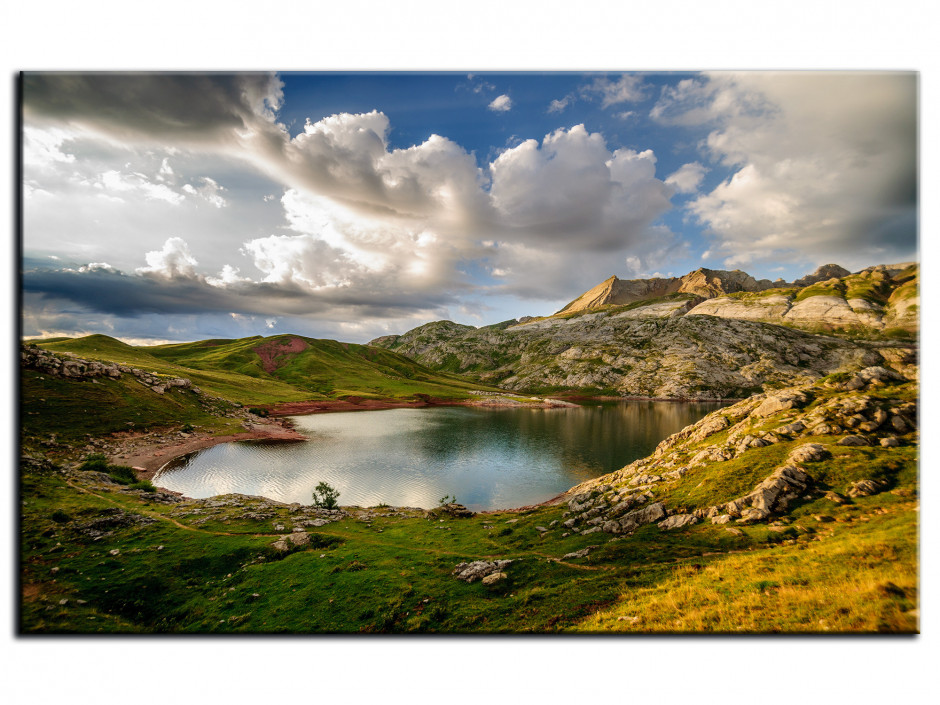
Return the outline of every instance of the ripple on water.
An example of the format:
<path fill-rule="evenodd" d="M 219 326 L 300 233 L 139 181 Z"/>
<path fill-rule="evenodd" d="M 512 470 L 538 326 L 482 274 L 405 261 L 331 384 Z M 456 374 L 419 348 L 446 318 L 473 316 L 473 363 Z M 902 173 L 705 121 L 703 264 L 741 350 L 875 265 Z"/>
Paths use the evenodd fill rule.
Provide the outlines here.
<path fill-rule="evenodd" d="M 586 406 L 575 409 L 482 409 L 463 407 L 382 410 L 291 417 L 298 430 L 311 438 L 305 442 L 236 442 L 217 445 L 171 461 L 155 477 L 156 484 L 198 498 L 233 492 L 264 496 L 281 502 L 311 503 L 311 491 L 322 480 L 339 490 L 341 505 L 436 506 L 442 496 L 453 495 L 473 510 L 507 508 L 542 502 L 584 480 L 615 470 L 651 452 L 659 441 L 722 405 L 713 403 L 623 402 Z"/>

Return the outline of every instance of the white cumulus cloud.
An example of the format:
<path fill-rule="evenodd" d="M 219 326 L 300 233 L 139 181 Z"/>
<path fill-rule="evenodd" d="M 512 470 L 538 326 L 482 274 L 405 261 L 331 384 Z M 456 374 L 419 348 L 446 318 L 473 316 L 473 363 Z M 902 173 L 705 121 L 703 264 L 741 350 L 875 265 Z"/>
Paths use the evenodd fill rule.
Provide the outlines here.
<path fill-rule="evenodd" d="M 684 165 L 670 175 L 665 179 L 665 183 L 674 186 L 677 192 L 682 193 L 694 193 L 702 182 L 706 173 L 708 172 L 708 168 L 697 162 L 691 162 Z"/>
<path fill-rule="evenodd" d="M 502 94 L 491 101 L 488 106 L 489 110 L 496 112 L 508 112 L 512 107 L 512 102 L 510 97 L 506 94 Z"/>

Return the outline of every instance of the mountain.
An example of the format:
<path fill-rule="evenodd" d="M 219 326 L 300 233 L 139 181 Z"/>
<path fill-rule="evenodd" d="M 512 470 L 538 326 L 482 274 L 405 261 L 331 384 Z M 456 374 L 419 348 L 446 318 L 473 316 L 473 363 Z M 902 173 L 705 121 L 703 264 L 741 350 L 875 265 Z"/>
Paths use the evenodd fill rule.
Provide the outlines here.
<path fill-rule="evenodd" d="M 789 284 L 783 281 L 756 280 L 745 272 L 699 269 L 680 278 L 621 280 L 614 276 L 584 293 L 553 315 L 563 316 L 668 297 L 690 301 L 687 307 L 689 315 L 707 315 L 769 322 L 812 330 L 861 328 L 915 330 L 917 325 L 917 290 L 918 268 L 914 262 L 894 265 L 877 265 L 853 274 L 836 264 L 823 265 L 814 272 Z"/>
<path fill-rule="evenodd" d="M 404 354 L 435 370 L 460 373 L 486 383 L 530 392 L 571 392 L 669 398 L 737 398 L 775 387 L 810 382 L 831 373 L 880 364 L 903 372 L 916 361 L 917 297 L 917 265 L 881 265 L 839 278 L 825 276 L 840 271 L 829 264 L 807 278 L 807 287 L 765 287 L 772 282 L 756 280 L 745 273 L 698 270 L 682 278 L 623 281 L 613 277 L 587 292 L 552 317 L 525 319 L 517 324 L 474 328 L 441 321 L 426 324 L 399 336 L 385 336 L 370 343 Z"/>
<path fill-rule="evenodd" d="M 753 292 L 765 290 L 785 283 L 781 281 L 757 280 L 741 270 L 727 271 L 701 268 L 682 277 L 623 280 L 613 276 L 583 294 L 561 309 L 558 313 L 570 313 L 598 308 L 610 305 L 621 305 L 676 294 L 689 294 L 703 298 L 710 298 L 718 295 L 744 291 Z"/>

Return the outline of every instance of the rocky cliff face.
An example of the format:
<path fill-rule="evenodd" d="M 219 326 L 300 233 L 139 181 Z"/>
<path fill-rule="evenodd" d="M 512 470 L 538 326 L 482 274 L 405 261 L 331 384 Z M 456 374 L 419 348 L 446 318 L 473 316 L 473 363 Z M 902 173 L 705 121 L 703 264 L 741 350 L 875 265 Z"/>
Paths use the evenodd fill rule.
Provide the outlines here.
<path fill-rule="evenodd" d="M 682 277 L 623 280 L 613 276 L 580 296 L 562 309 L 558 313 L 571 313 L 599 308 L 603 306 L 620 305 L 681 293 L 706 298 L 728 293 L 743 291 L 753 292 L 760 291 L 777 285 L 769 280 L 757 280 L 741 270 L 727 271 L 701 268 Z"/>
<path fill-rule="evenodd" d="M 568 390 L 629 396 L 708 399 L 744 397 L 767 388 L 810 382 L 833 372 L 875 365 L 911 365 L 917 358 L 911 347 L 883 344 L 863 344 L 752 321 L 684 315 L 687 301 L 672 301 L 620 312 L 604 311 L 568 318 L 545 319 L 506 328 L 493 327 L 468 330 L 441 326 L 434 328 L 440 335 L 431 342 L 426 325 L 399 337 L 372 342 L 409 355 L 430 368 L 465 374 L 486 383 L 522 391 L 545 392 Z"/>
<path fill-rule="evenodd" d="M 661 442 L 653 454 L 615 472 L 574 486 L 563 499 L 569 506 L 562 525 L 570 533 L 628 534 L 654 521 L 664 532 L 703 522 L 733 526 L 784 517 L 794 504 L 823 496 L 835 505 L 851 502 L 851 498 L 888 491 L 896 480 L 896 473 L 918 444 L 916 386 L 900 375 L 878 366 L 839 379 L 757 395 L 711 414 Z M 832 517 L 818 516 L 815 521 L 832 521 Z"/>
<path fill-rule="evenodd" d="M 771 322 L 811 330 L 850 330 L 854 332 L 896 330 L 912 332 L 918 328 L 918 269 L 916 265 L 874 266 L 857 273 L 823 279 L 826 274 L 846 271 L 834 265 L 827 265 L 799 282 L 810 281 L 805 287 L 778 288 L 751 295 L 720 296 L 703 301 L 689 311 L 689 315 L 704 315 Z"/>
<path fill-rule="evenodd" d="M 466 374 L 483 382 L 521 391 L 548 392 L 566 390 L 642 397 L 711 399 L 745 397 L 765 389 L 812 381 L 830 373 L 880 364 L 902 372 L 917 361 L 912 336 L 917 328 L 917 265 L 878 266 L 838 278 L 821 278 L 845 270 L 828 264 L 807 278 L 811 283 L 803 289 L 780 287 L 766 280 L 757 281 L 743 272 L 719 272 L 701 269 L 682 278 L 623 281 L 613 277 L 570 304 L 564 313 L 478 329 L 443 321 L 427 324 L 400 336 L 386 336 L 371 343 L 400 352 L 433 369 Z M 850 341 L 818 333 L 845 330 L 891 339 L 891 329 L 902 332 L 903 343 Z"/>
<path fill-rule="evenodd" d="M 756 280 L 745 272 L 699 269 L 680 278 L 640 280 L 622 280 L 612 277 L 576 299 L 555 315 L 568 315 L 684 294 L 696 305 L 688 307 L 688 314 L 769 322 L 816 331 L 827 330 L 900 329 L 910 331 L 916 329 L 918 304 L 917 288 L 918 270 L 916 263 L 896 265 L 878 265 L 853 274 L 835 264 L 822 265 L 815 272 L 789 284 L 782 281 Z"/>

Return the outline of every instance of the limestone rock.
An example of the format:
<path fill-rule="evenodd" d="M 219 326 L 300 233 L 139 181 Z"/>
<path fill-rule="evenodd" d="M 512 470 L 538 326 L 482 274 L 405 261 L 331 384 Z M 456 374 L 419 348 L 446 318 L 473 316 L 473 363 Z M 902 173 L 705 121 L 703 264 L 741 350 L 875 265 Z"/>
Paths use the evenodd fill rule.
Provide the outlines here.
<path fill-rule="evenodd" d="M 657 524 L 658 527 L 663 530 L 669 530 L 679 528 L 696 524 L 701 520 L 693 514 L 676 514 L 665 519 Z"/>
<path fill-rule="evenodd" d="M 502 572 L 504 568 L 513 562 L 511 559 L 500 559 L 502 560 L 490 561 L 481 560 L 470 562 L 463 562 L 457 565 L 452 573 L 457 579 L 470 583 L 483 578 L 491 574 Z"/>
<path fill-rule="evenodd" d="M 506 578 L 507 574 L 504 572 L 493 572 L 483 577 L 481 581 L 483 585 L 491 585 L 497 582 Z"/>
<path fill-rule="evenodd" d="M 838 441 L 838 445 L 845 446 L 869 446 L 870 444 L 868 440 L 862 436 L 852 435 L 848 435 Z"/>
<path fill-rule="evenodd" d="M 831 455 L 822 444 L 810 443 L 799 446 L 789 454 L 788 459 L 792 462 L 798 463 L 805 462 L 817 462 L 826 459 Z"/>
<path fill-rule="evenodd" d="M 848 497 L 861 497 L 873 495 L 882 491 L 885 485 L 881 482 L 869 479 L 863 479 L 852 484 L 848 492 Z"/>

